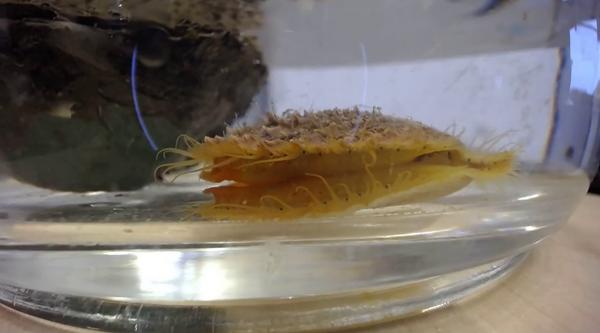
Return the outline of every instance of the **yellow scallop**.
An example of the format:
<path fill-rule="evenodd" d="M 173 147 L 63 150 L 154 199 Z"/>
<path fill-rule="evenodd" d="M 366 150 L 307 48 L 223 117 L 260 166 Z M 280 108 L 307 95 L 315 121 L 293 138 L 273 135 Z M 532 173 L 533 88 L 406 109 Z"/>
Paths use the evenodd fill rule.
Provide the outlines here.
<path fill-rule="evenodd" d="M 453 193 L 474 180 L 493 180 L 513 172 L 514 151 L 487 152 L 470 150 L 457 138 L 415 121 L 387 116 L 377 110 L 367 112 L 356 109 L 335 109 L 315 112 L 300 112 L 289 111 L 280 116 L 269 114 L 263 122 L 255 125 L 229 129 L 223 137 L 207 138 L 201 143 L 183 135 L 185 149 L 170 148 L 163 151 L 179 154 L 188 158 L 183 161 L 162 165 L 168 171 L 201 164 L 200 178 L 216 183 L 228 181 L 227 185 L 213 187 L 204 191 L 213 195 L 213 202 L 193 207 L 193 213 L 207 218 L 226 219 L 286 219 L 342 213 L 362 208 L 434 198 Z"/>

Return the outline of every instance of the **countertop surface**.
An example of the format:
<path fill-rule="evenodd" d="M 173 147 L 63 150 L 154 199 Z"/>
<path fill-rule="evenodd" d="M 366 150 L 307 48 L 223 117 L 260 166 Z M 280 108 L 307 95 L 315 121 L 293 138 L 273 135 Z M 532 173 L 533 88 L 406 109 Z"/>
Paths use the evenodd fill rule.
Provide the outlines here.
<path fill-rule="evenodd" d="M 534 250 L 523 265 L 511 276 L 494 289 L 470 301 L 424 315 L 409 318 L 367 329 L 353 330 L 353 333 L 372 332 L 376 333 L 391 332 L 537 332 L 600 332 L 600 196 L 588 195 L 580 205 L 566 226 L 543 242 L 538 248 Z M 0 332 L 29 333 L 63 333 L 68 331 L 59 328 L 49 327 L 0 307 Z"/>

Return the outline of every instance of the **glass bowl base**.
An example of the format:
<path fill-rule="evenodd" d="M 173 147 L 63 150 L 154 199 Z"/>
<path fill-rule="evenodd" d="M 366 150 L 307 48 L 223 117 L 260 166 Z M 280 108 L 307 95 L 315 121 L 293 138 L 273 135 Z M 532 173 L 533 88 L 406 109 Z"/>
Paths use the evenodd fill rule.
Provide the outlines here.
<path fill-rule="evenodd" d="M 5 306 L 53 325 L 113 332 L 266 332 L 299 332 L 340 330 L 371 325 L 439 309 L 451 304 L 476 296 L 489 289 L 517 268 L 525 259 L 527 251 L 516 255 L 472 268 L 402 285 L 370 290 L 362 290 L 343 294 L 283 299 L 268 299 L 256 300 L 171 303 L 167 300 L 141 303 L 127 300 L 94 298 L 40 291 L 0 284 L 0 302 Z"/>

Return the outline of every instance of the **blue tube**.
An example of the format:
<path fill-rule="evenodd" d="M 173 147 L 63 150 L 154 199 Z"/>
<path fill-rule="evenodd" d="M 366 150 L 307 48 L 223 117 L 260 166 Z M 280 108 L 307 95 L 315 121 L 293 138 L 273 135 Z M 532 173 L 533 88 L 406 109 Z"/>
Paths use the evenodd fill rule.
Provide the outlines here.
<path fill-rule="evenodd" d="M 137 69 L 137 54 L 138 50 L 136 45 L 133 50 L 131 65 L 131 79 L 130 77 L 131 85 L 131 92 L 133 100 L 134 108 L 138 122 L 141 128 L 146 139 L 153 151 L 157 151 L 159 149 L 149 133 L 142 116 L 139 105 L 137 93 L 136 71 Z"/>

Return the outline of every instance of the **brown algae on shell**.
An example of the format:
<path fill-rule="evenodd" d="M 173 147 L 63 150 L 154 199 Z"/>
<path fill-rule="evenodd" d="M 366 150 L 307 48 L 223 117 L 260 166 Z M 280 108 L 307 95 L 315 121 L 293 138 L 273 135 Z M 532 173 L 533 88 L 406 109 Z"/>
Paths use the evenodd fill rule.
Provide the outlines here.
<path fill-rule="evenodd" d="M 215 183 L 229 181 L 224 185 L 209 188 L 204 192 L 213 195 L 213 202 L 199 205 L 193 208 L 193 214 L 208 218 L 225 219 L 285 219 L 341 213 L 363 208 L 414 201 L 444 196 L 460 189 L 474 180 L 492 180 L 513 173 L 514 151 L 487 152 L 468 149 L 458 138 L 411 120 L 383 115 L 379 110 L 361 111 L 357 109 L 336 109 L 313 112 L 286 111 L 281 117 L 270 113 L 260 124 L 229 129 L 225 135 L 212 138 L 206 137 L 202 143 L 183 135 L 184 149 L 168 148 L 163 151 L 183 155 L 187 160 L 162 165 L 165 172 L 201 165 L 200 178 Z"/>

